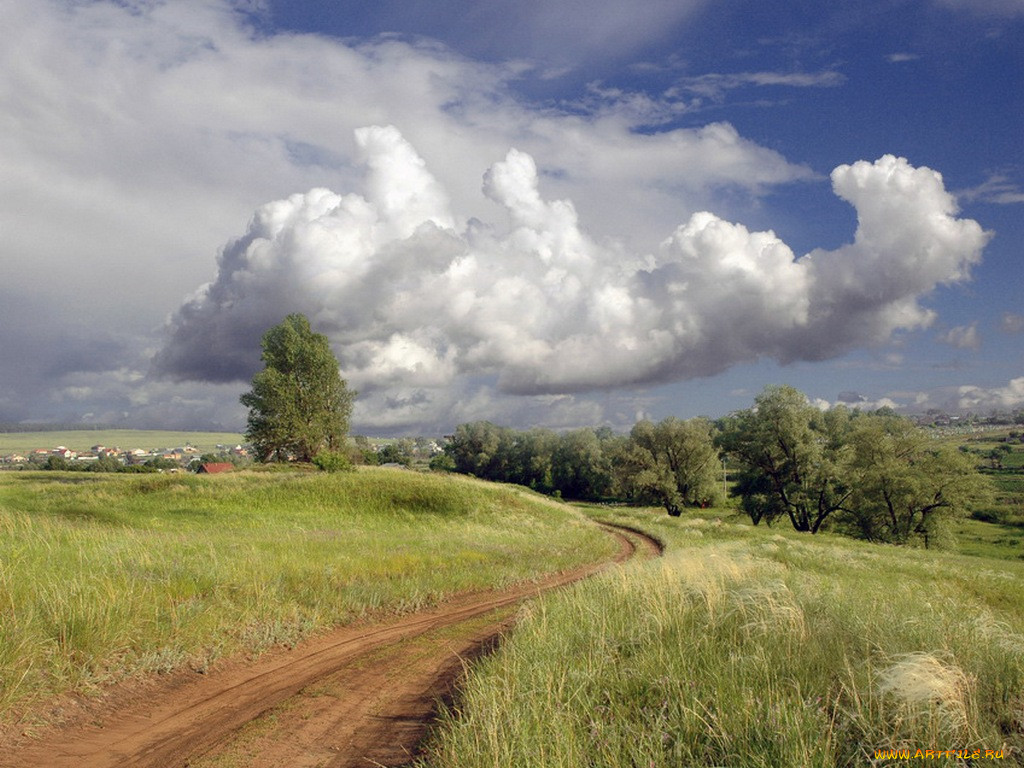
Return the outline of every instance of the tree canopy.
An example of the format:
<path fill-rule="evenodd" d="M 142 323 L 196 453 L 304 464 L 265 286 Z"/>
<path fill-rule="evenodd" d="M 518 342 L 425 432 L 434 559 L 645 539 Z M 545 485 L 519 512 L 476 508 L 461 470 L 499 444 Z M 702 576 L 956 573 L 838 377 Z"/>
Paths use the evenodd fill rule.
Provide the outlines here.
<path fill-rule="evenodd" d="M 312 331 L 308 320 L 303 314 L 290 314 L 280 324 L 268 330 L 262 338 L 262 357 L 265 367 L 253 377 L 251 390 L 240 397 L 242 404 L 249 408 L 246 435 L 259 461 L 284 460 L 310 461 L 323 449 L 337 450 L 343 447 L 355 393 L 349 390 L 339 371 L 338 361 L 330 350 L 327 337 Z"/>
<path fill-rule="evenodd" d="M 796 531 L 816 533 L 830 516 L 843 506 L 851 491 L 843 468 L 846 460 L 845 434 L 850 414 L 844 408 L 823 413 L 811 405 L 804 394 L 789 386 L 767 387 L 755 400 L 755 407 L 724 418 L 717 441 L 723 452 L 739 460 L 740 467 L 737 490 L 744 508 L 755 524 L 763 520 L 769 524 L 784 516 L 789 518 Z"/>
<path fill-rule="evenodd" d="M 683 506 L 709 503 L 717 499 L 722 467 L 713 439 L 711 423 L 707 419 L 699 418 L 685 420 L 669 417 L 656 424 L 646 420 L 638 422 L 631 431 L 629 440 L 619 454 L 616 466 L 620 487 L 628 498 L 640 501 L 652 501 L 664 507 L 670 516 L 679 516 Z"/>
<path fill-rule="evenodd" d="M 756 398 L 754 407 L 723 419 L 717 444 L 740 464 L 735 492 L 754 524 L 788 518 L 797 531 L 814 533 L 835 521 L 836 528 L 868 540 L 902 544 L 933 544 L 948 520 L 963 515 L 989 492 L 987 483 L 968 457 L 931 439 L 910 420 L 887 409 L 865 414 L 839 407 L 822 412 L 811 405 L 803 394 L 791 387 L 768 387 Z"/>
<path fill-rule="evenodd" d="M 944 534 L 947 521 L 967 515 L 969 506 L 986 497 L 990 490 L 984 476 L 977 472 L 972 460 L 952 447 L 938 444 L 908 420 L 892 414 L 870 414 L 857 417 L 850 438 L 852 452 L 849 470 L 856 483 L 857 494 L 848 502 L 845 517 L 855 534 L 869 540 L 893 543 L 920 543 L 927 547 Z"/>
<path fill-rule="evenodd" d="M 458 425 L 445 448 L 446 455 L 450 457 L 454 470 L 490 480 L 520 484 L 545 493 L 557 492 L 571 498 L 593 500 L 603 498 L 611 491 L 612 479 L 608 446 L 615 438 L 608 430 L 583 428 L 562 434 L 539 428 L 523 431 L 497 426 L 485 420 Z"/>

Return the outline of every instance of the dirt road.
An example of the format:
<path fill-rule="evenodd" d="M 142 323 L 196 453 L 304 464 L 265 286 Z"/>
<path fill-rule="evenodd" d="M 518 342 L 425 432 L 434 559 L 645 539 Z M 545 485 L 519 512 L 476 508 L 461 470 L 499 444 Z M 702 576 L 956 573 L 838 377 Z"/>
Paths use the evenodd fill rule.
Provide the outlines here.
<path fill-rule="evenodd" d="M 464 661 L 487 651 L 513 621 L 518 604 L 541 593 L 586 577 L 608 566 L 604 562 L 507 590 L 463 596 L 435 608 L 371 626 L 341 628 L 293 648 L 270 653 L 250 663 L 236 661 L 205 675 L 179 675 L 116 704 L 88 708 L 71 724 L 32 740 L 25 739 L 0 752 L 2 768 L 307 768 L 394 766 L 406 763 L 413 757 L 440 700 L 450 694 L 462 671 Z M 608 529 L 621 543 L 616 563 L 637 555 L 652 556 L 661 553 L 658 543 L 634 531 Z"/>

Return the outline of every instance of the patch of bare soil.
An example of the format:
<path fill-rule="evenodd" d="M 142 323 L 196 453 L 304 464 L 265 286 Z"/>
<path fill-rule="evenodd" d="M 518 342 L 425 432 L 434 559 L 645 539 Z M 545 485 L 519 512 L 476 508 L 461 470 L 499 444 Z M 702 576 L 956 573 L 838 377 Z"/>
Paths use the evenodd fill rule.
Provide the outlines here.
<path fill-rule="evenodd" d="M 205 768 L 335 768 L 403 765 L 413 758 L 440 701 L 451 694 L 468 660 L 487 651 L 513 622 L 517 605 L 543 592 L 586 577 L 608 566 L 603 562 L 502 591 L 465 595 L 434 608 L 371 626 L 341 628 L 304 643 L 294 649 L 276 651 L 251 662 L 235 661 L 206 674 L 177 675 L 136 690 L 133 695 L 109 698 L 117 704 L 85 706 L 73 721 L 34 738 L 22 737 L 0 753 L 2 768 Z M 608 530 L 620 540 L 619 563 L 640 552 L 648 556 L 660 554 L 660 544 L 634 531 Z"/>

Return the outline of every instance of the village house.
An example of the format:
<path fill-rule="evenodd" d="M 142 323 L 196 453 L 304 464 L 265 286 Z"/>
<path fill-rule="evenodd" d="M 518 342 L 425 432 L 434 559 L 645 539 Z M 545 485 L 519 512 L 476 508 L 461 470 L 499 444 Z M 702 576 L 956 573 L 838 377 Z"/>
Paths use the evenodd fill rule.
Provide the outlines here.
<path fill-rule="evenodd" d="M 234 465 L 228 462 L 208 462 L 201 465 L 197 471 L 197 474 L 216 474 L 230 471 L 234 469 Z"/>

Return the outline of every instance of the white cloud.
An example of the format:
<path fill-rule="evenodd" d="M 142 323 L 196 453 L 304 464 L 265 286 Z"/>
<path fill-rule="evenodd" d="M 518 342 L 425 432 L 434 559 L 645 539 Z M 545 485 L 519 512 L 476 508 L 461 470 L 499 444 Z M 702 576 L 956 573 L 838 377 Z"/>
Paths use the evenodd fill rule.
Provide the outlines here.
<path fill-rule="evenodd" d="M 841 393 L 835 403 L 824 400 L 816 400 L 815 404 L 823 410 L 841 406 L 852 410 L 855 409 L 865 412 L 875 411 L 881 408 L 890 408 L 896 411 L 902 407 L 900 403 L 889 397 L 882 397 L 872 400 L 862 395 L 853 396 L 857 393 Z"/>
<path fill-rule="evenodd" d="M 1014 409 L 1024 406 L 1024 377 L 1019 377 L 1011 380 L 1006 386 L 990 388 L 968 385 L 959 387 L 953 402 L 955 408 L 963 410 L 978 411 L 986 411 L 992 409 Z"/>
<path fill-rule="evenodd" d="M 575 215 L 596 241 L 616 235 L 635 253 L 652 247 L 684 212 L 712 206 L 722 198 L 761 195 L 773 185 L 814 178 L 812 172 L 743 137 L 728 123 L 650 133 L 633 130 L 667 107 L 624 92 L 564 111 L 523 101 L 510 88 L 525 65 L 476 63 L 430 41 L 405 42 L 392 38 L 346 42 L 313 35 L 255 33 L 232 0 L 177 0 L 173 2 L 17 0 L 0 3 L 0 115 L 0 153 L 5 193 L 0 199 L 0 229 L 4 234 L 4 295 L 33 297 L 32 337 L 53 342 L 34 345 L 27 365 L 0 369 L 6 414 L 59 412 L 50 368 L 65 370 L 69 334 L 84 350 L 111 333 L 126 335 L 124 359 L 106 359 L 110 371 L 137 367 L 137 356 L 185 295 L 210 273 L 209 258 L 261 203 L 282 199 L 261 225 L 269 232 L 282 227 L 295 237 L 294 253 L 326 253 L 322 238 L 336 246 L 349 240 L 357 252 L 410 235 L 409 224 L 434 220 L 431 251 L 465 247 L 457 230 L 473 219 L 496 221 L 502 206 L 479 194 L 482 173 L 512 146 L 543 160 L 538 185 L 551 197 L 573 198 Z M 324 230 L 320 206 L 334 205 L 334 193 L 305 194 L 289 203 L 296 190 L 357 188 L 362 182 L 362 154 L 402 169 L 399 184 L 382 165 L 373 176 L 393 197 L 386 199 L 369 188 L 342 203 L 353 230 Z M 353 262 L 342 253 L 330 264 L 308 259 L 287 264 L 290 291 L 330 282 Z M 409 376 L 397 361 L 399 350 L 435 349 L 438 341 L 410 328 L 390 334 L 392 355 L 378 354 L 383 380 Z M 701 3 L 664 3 L 631 13 L 639 30 L 675 24 Z M 585 18 L 579 39 L 586 50 L 632 45 L 595 16 Z M 406 159 L 372 146 L 393 140 L 391 133 L 355 133 L 368 125 L 394 125 L 417 147 Z M 414 356 L 421 377 L 451 377 L 444 354 L 432 361 Z M 551 9 L 531 8 L 515 16 L 527 29 L 550 21 Z M 432 170 L 415 187 L 411 162 Z M 419 256 L 393 254 L 389 269 Z M 629 204 L 606 192 L 625 189 Z M 366 278 L 386 283 L 391 277 L 378 272 Z M 307 215 L 309 222 L 275 219 Z M 354 345 L 351 355 L 371 354 Z"/>
<path fill-rule="evenodd" d="M 1006 174 L 1000 173 L 990 175 L 986 181 L 975 187 L 959 191 L 957 196 L 971 203 L 975 201 L 1007 205 L 1024 203 L 1024 194 L 1019 185 L 1011 180 Z"/>
<path fill-rule="evenodd" d="M 653 384 L 711 375 L 738 363 L 769 356 L 784 362 L 832 357 L 855 347 L 883 342 L 896 330 L 928 326 L 933 316 L 917 302 L 938 284 L 965 280 L 988 237 L 974 221 L 955 218 L 955 205 L 937 173 L 891 156 L 838 168 L 832 173 L 835 192 L 856 207 L 860 223 L 852 243 L 833 252 L 818 250 L 800 259 L 772 232 L 754 232 L 707 212 L 696 212 L 651 254 L 604 245 L 584 230 L 572 201 L 544 199 L 534 158 L 513 148 L 483 176 L 483 194 L 506 212 L 493 223 L 454 218 L 445 195 L 410 145 L 391 126 L 359 130 L 367 173 L 363 194 L 338 195 L 321 188 L 262 206 L 246 233 L 224 249 L 216 279 L 184 305 L 171 324 L 171 340 L 158 358 L 158 368 L 175 377 L 243 381 L 257 368 L 258 335 L 290 311 L 304 311 L 332 340 L 346 376 L 379 407 L 381 420 L 439 408 L 455 409 L 450 392 L 543 397 Z"/>
<path fill-rule="evenodd" d="M 994 409 L 1014 410 L 1024 407 L 1024 376 L 1010 380 L 1006 385 L 985 387 L 976 385 L 946 386 L 923 390 L 891 391 L 875 400 L 854 404 L 863 409 L 884 405 L 911 413 L 921 413 L 933 409 L 950 413 L 959 413 L 968 412 L 985 413 Z"/>
<path fill-rule="evenodd" d="M 331 337 L 361 395 L 357 411 L 364 426 L 447 424 L 474 415 L 573 425 L 599 422 L 599 408 L 578 392 L 703 376 L 761 355 L 781 360 L 820 359 L 933 321 L 919 300 L 938 284 L 966 279 L 986 237 L 974 222 L 959 219 L 938 175 L 893 158 L 836 169 L 832 187 L 857 208 L 861 222 L 853 244 L 797 258 L 779 237 L 724 220 L 732 202 L 762 196 L 775 185 L 816 178 L 812 172 L 745 138 L 728 122 L 695 128 L 637 131 L 686 109 L 687 103 L 595 88 L 592 99 L 563 110 L 523 102 L 509 87 L 529 64 L 481 65 L 433 43 L 383 39 L 359 43 L 295 34 L 256 35 L 230 0 L 15 1 L 0 3 L 0 160 L 5 176 L 0 211 L 5 253 L 0 318 L 20 331 L 0 338 L 0 416 L 66 418 L 86 406 L 105 421 L 136 417 L 160 425 L 238 420 L 237 381 L 256 365 L 258 335 L 288 311 L 303 310 Z M 702 4 L 663 2 L 585 17 L 532 5 L 515 16 L 520 29 L 579 23 L 579 55 L 632 51 L 652 29 L 669 29 Z M 839 74 L 754 72 L 720 78 L 714 88 L 767 85 L 836 86 Z M 160 362 L 176 375 L 230 384 L 142 380 L 155 330 L 173 313 L 175 334 Z M 223 247 L 215 276 L 209 263 L 231 231 L 246 234 Z M 183 307 L 180 299 L 211 275 L 214 280 Z"/>
<path fill-rule="evenodd" d="M 909 53 L 903 52 L 888 54 L 885 58 L 891 63 L 903 63 L 918 60 L 922 57 L 918 54 Z"/>
<path fill-rule="evenodd" d="M 826 70 L 818 72 L 778 72 L 766 71 L 731 73 L 710 73 L 685 79 L 677 86 L 680 91 L 694 93 L 716 99 L 720 98 L 726 91 L 748 86 L 764 87 L 768 86 L 803 87 L 836 87 L 842 85 L 847 78 L 838 71 Z"/>
<path fill-rule="evenodd" d="M 1004 312 L 1001 317 L 1001 322 L 1000 327 L 1003 332 L 1011 334 L 1015 334 L 1024 331 L 1024 315 L 1008 312 Z"/>
<path fill-rule="evenodd" d="M 977 321 L 969 325 L 953 327 L 938 335 L 938 339 L 944 343 L 959 349 L 970 349 L 975 350 L 980 348 L 981 344 L 981 339 L 977 330 Z"/>
<path fill-rule="evenodd" d="M 6 120 L 0 142 L 8 190 L 0 216 L 17 222 L 15 246 L 53 265 L 67 249 L 66 232 L 82 232 L 80 257 L 63 268 L 75 277 L 71 300 L 82 285 L 107 285 L 144 259 L 155 284 L 187 286 L 182 267 L 193 267 L 221 242 L 225 222 L 239 221 L 260 202 L 314 186 L 352 187 L 356 128 L 372 124 L 395 124 L 433 167 L 458 210 L 472 217 L 492 211 L 477 195 L 479 174 L 512 145 L 543 159 L 556 195 L 569 192 L 595 224 L 621 235 L 630 216 L 603 202 L 598 186 L 627 185 L 637 197 L 641 237 L 650 235 L 651 221 L 665 211 L 711 204 L 715 188 L 732 186 L 753 190 L 812 176 L 810 172 L 745 139 L 727 124 L 641 135 L 632 131 L 639 117 L 628 93 L 601 105 L 595 113 L 565 113 L 523 104 L 506 87 L 518 74 L 516 67 L 473 63 L 433 43 L 412 44 L 386 39 L 354 45 L 308 35 L 256 36 L 242 25 L 227 1 L 205 0 L 131 4 L 96 2 L 71 5 L 45 0 L 3 4 L 0 22 L 10 32 L 0 53 L 0 103 Z M 36 277 L 28 260 L 20 261 L 13 279 Z M 147 307 L 154 296 L 151 287 L 138 304 Z"/>

